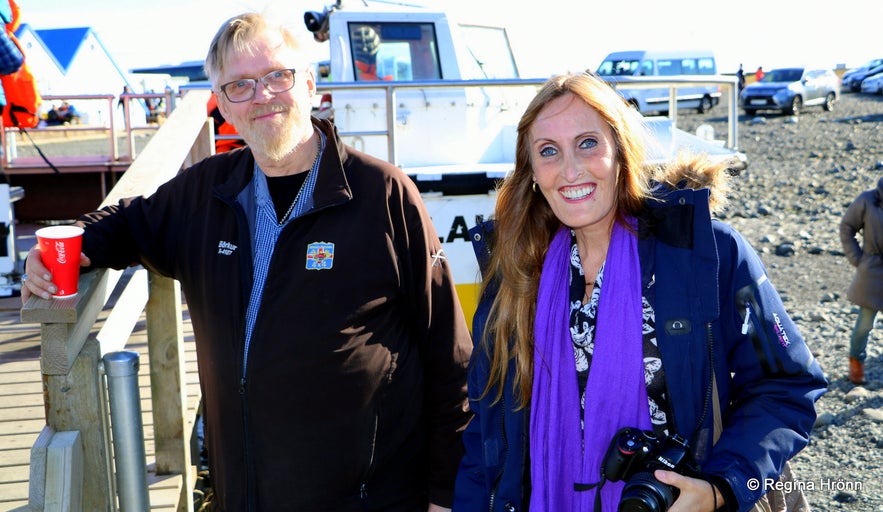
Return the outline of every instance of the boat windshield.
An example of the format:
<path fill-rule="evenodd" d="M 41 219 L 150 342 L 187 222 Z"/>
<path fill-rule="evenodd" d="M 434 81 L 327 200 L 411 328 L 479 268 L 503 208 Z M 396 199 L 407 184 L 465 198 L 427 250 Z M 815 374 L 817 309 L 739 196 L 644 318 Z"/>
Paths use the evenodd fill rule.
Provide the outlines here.
<path fill-rule="evenodd" d="M 463 74 L 463 79 L 509 79 L 520 78 L 507 34 L 505 28 L 473 25 L 461 25 L 460 27 L 467 45 L 468 56 L 465 60 Z"/>

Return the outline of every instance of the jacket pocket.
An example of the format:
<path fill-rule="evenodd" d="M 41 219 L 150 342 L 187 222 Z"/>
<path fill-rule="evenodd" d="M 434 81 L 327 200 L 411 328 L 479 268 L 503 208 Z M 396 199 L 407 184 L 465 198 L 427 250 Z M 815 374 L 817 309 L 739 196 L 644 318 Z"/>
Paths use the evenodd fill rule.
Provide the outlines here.
<path fill-rule="evenodd" d="M 768 327 L 767 313 L 761 300 L 758 288 L 752 284 L 737 290 L 735 298 L 741 320 L 741 333 L 749 337 L 756 354 L 759 363 L 764 373 L 769 375 L 781 373 L 785 371 L 780 361 L 773 355 L 772 348 L 777 344 L 786 346 L 790 343 L 780 321 L 776 321 L 777 317 L 776 313 L 772 312 L 772 319 L 775 324 L 772 329 Z M 778 339 L 774 341 L 773 336 L 774 334 Z"/>

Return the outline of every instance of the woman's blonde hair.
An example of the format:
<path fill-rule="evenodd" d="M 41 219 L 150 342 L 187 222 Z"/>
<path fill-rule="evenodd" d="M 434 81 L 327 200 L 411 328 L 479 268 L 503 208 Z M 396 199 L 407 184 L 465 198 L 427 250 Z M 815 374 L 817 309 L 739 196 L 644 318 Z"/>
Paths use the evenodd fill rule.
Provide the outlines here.
<path fill-rule="evenodd" d="M 544 258 L 552 237 L 562 225 L 543 196 L 532 190 L 532 171 L 529 132 L 542 109 L 552 101 L 567 94 L 572 94 L 594 109 L 611 128 L 615 147 L 615 160 L 619 167 L 614 209 L 619 223 L 627 215 L 636 215 L 649 195 L 648 174 L 644 166 L 647 137 L 641 117 L 610 85 L 595 75 L 586 73 L 553 77 L 544 84 L 521 118 L 518 129 L 515 169 L 503 182 L 499 189 L 495 210 L 496 226 L 492 238 L 488 274 L 483 283 L 497 283 L 499 287 L 489 314 L 483 342 L 491 361 L 489 381 L 484 393 L 489 394 L 496 385 L 495 399 L 500 400 L 509 368 L 509 362 L 514 361 L 514 390 L 519 408 L 529 403 L 532 388 L 534 320 L 538 286 Z"/>

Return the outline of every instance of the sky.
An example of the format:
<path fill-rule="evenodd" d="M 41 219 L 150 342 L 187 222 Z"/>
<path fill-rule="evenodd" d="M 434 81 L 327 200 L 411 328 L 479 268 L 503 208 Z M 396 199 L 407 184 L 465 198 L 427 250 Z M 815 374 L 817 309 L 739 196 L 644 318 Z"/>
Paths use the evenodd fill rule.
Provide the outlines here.
<path fill-rule="evenodd" d="M 823 6 L 808 0 L 738 0 L 729 5 L 712 0 L 631 0 L 627 1 L 571 0 L 409 0 L 432 8 L 444 8 L 457 20 L 474 16 L 486 24 L 506 27 L 522 77 L 536 78 L 597 67 L 607 53 L 620 50 L 651 49 L 665 50 L 698 48 L 714 50 L 720 73 L 734 73 L 741 63 L 746 71 L 787 66 L 856 67 L 873 58 L 883 57 L 883 45 L 879 38 L 880 0 L 843 0 Z M 18 0 L 24 22 L 37 29 L 89 26 L 124 70 L 205 59 L 206 49 L 218 26 L 229 17 L 249 10 L 268 10 L 275 16 L 287 18 L 316 60 L 327 58 L 325 46 L 313 42 L 303 25 L 303 11 L 319 11 L 333 0 Z M 345 0 L 343 5 L 359 6 L 362 0 Z"/>

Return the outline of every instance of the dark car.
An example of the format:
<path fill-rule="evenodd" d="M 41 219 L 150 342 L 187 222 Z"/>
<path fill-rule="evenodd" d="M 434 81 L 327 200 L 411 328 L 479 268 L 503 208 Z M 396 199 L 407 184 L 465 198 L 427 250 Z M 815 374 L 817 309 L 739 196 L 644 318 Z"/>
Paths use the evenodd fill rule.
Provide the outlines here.
<path fill-rule="evenodd" d="M 740 94 L 740 105 L 748 116 L 752 116 L 762 110 L 773 110 L 792 115 L 799 115 L 805 106 L 822 106 L 824 110 L 830 111 L 840 96 L 840 79 L 831 69 L 812 69 L 796 67 L 773 69 L 767 72 L 761 81 L 748 84 Z"/>
<path fill-rule="evenodd" d="M 855 69 L 848 71 L 842 75 L 841 79 L 842 87 L 855 92 L 860 92 L 862 81 L 866 78 L 874 75 L 883 72 L 883 58 L 878 59 L 874 59 Z"/>

